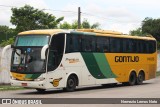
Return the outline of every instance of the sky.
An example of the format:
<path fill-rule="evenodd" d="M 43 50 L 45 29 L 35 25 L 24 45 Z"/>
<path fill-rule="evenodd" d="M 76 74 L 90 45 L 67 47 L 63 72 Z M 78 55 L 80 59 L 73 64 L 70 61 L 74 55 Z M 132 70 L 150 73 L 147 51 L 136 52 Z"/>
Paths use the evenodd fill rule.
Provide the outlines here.
<path fill-rule="evenodd" d="M 43 9 L 43 11 L 52 14 L 58 18 L 64 16 L 64 21 L 71 23 L 78 18 L 78 7 L 82 8 L 81 9 L 81 20 L 87 19 L 91 24 L 96 23 L 96 22 L 100 23 L 100 28 L 104 30 L 108 30 L 119 31 L 127 34 L 130 30 L 134 30 L 141 26 L 143 20 L 147 17 L 156 18 L 154 19 L 160 18 L 160 0 L 0 0 L 0 25 L 6 25 L 10 27 L 14 27 L 10 22 L 10 18 L 12 14 L 10 6 L 21 7 L 27 4 L 33 6 L 34 8 Z M 8 6 L 10 7 L 5 7 Z"/>

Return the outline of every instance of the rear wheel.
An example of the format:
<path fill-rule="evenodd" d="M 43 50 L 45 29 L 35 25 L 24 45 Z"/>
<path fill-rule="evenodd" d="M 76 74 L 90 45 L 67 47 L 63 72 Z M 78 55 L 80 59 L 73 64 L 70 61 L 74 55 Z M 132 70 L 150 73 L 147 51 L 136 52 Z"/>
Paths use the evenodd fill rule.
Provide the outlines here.
<path fill-rule="evenodd" d="M 143 72 L 140 72 L 138 75 L 136 83 L 137 85 L 141 85 L 143 83 L 145 76 Z"/>
<path fill-rule="evenodd" d="M 131 72 L 130 76 L 129 77 L 129 82 L 124 82 L 123 85 L 127 85 L 132 86 L 136 84 L 136 73 L 135 72 Z"/>
<path fill-rule="evenodd" d="M 75 77 L 76 76 L 70 76 L 67 81 L 67 85 L 65 89 L 64 87 L 64 90 L 70 92 L 74 91 L 76 87 L 77 81 Z"/>
<path fill-rule="evenodd" d="M 136 73 L 135 72 L 131 72 L 129 79 L 128 85 L 132 86 L 135 85 L 136 81 Z"/>

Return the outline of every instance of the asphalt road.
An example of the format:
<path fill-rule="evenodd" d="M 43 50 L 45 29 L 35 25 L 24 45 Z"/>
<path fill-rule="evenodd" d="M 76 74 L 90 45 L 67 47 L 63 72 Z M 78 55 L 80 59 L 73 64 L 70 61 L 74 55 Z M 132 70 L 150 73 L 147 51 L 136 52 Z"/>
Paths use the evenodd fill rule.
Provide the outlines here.
<path fill-rule="evenodd" d="M 33 89 L 20 90 L 8 91 L 0 91 L 0 97 L 7 98 L 160 98 L 160 75 L 159 77 L 146 81 L 141 85 L 129 86 L 124 86 L 120 84 L 116 85 L 118 86 L 114 86 L 104 87 L 100 86 L 82 87 L 78 87 L 75 92 L 64 92 L 64 91 L 60 89 L 54 90 L 47 90 L 46 92 L 42 93 L 40 93 Z"/>
<path fill-rule="evenodd" d="M 116 86 L 104 87 L 100 86 L 84 87 L 78 87 L 75 92 L 64 92 L 61 90 L 49 90 L 44 93 L 40 93 L 33 89 L 20 90 L 12 91 L 0 91 L 0 97 L 3 98 L 160 98 L 160 77 L 158 77 L 156 78 L 151 80 L 145 81 L 142 85 L 128 86 L 124 86 L 120 84 L 119 84 Z M 59 105 L 57 106 L 70 107 L 69 105 L 68 105 Z M 160 105 L 158 105 L 153 105 L 153 107 L 156 107 Z M 122 106 L 122 103 L 121 105 L 122 107 L 127 106 L 126 104 Z M 91 105 L 96 107 L 98 105 Z M 101 104 L 100 106 L 106 106 Z M 87 105 L 83 105 L 85 107 L 87 107 Z M 81 106 L 82 107 L 82 105 L 77 105 L 77 106 Z M 133 105 L 134 107 L 136 106 L 134 105 Z M 73 106 L 75 105 L 70 105 Z M 109 105 L 112 106 L 114 105 Z M 150 105 L 145 105 L 148 106 Z"/>

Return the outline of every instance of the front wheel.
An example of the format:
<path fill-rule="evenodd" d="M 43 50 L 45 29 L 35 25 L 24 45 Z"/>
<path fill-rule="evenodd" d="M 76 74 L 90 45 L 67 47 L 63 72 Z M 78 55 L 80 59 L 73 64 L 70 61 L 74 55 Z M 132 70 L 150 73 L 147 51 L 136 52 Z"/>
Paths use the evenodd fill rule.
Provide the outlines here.
<path fill-rule="evenodd" d="M 76 87 L 76 83 L 77 81 L 75 77 L 74 76 L 70 76 L 67 81 L 66 89 L 65 87 L 64 90 L 70 92 L 74 91 Z"/>

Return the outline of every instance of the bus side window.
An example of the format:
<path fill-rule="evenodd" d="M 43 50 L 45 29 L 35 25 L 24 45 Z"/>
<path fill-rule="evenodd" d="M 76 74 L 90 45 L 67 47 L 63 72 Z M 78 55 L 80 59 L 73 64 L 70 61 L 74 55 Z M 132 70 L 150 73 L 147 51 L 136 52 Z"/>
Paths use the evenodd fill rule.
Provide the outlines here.
<path fill-rule="evenodd" d="M 122 48 L 123 50 L 122 45 L 122 39 L 116 38 L 110 38 L 110 51 L 114 53 L 118 53 L 122 52 Z"/>
<path fill-rule="evenodd" d="M 81 35 L 69 34 L 67 36 L 66 49 L 66 53 L 75 52 L 80 52 L 81 50 Z"/>
<path fill-rule="evenodd" d="M 137 53 L 138 51 L 138 45 L 137 40 L 132 40 L 132 49 L 133 53 Z"/>
<path fill-rule="evenodd" d="M 103 40 L 103 52 L 109 52 L 109 38 L 107 37 L 106 36 Z"/>
<path fill-rule="evenodd" d="M 87 36 L 83 35 L 82 38 L 82 52 L 94 52 L 95 50 L 95 40 L 94 36 Z"/>
<path fill-rule="evenodd" d="M 150 53 L 154 53 L 156 50 L 156 42 L 154 41 L 150 41 L 149 50 L 150 48 Z"/>
<path fill-rule="evenodd" d="M 125 53 L 129 53 L 133 52 L 133 43 L 131 42 L 134 42 L 130 39 L 124 39 L 123 45 L 124 51 Z"/>
<path fill-rule="evenodd" d="M 97 37 L 96 42 L 96 52 L 103 52 L 103 38 L 101 37 Z"/>
<path fill-rule="evenodd" d="M 141 53 L 147 53 L 147 48 L 146 41 L 143 40 L 141 44 L 142 46 L 141 47 L 143 48 L 143 52 Z"/>

